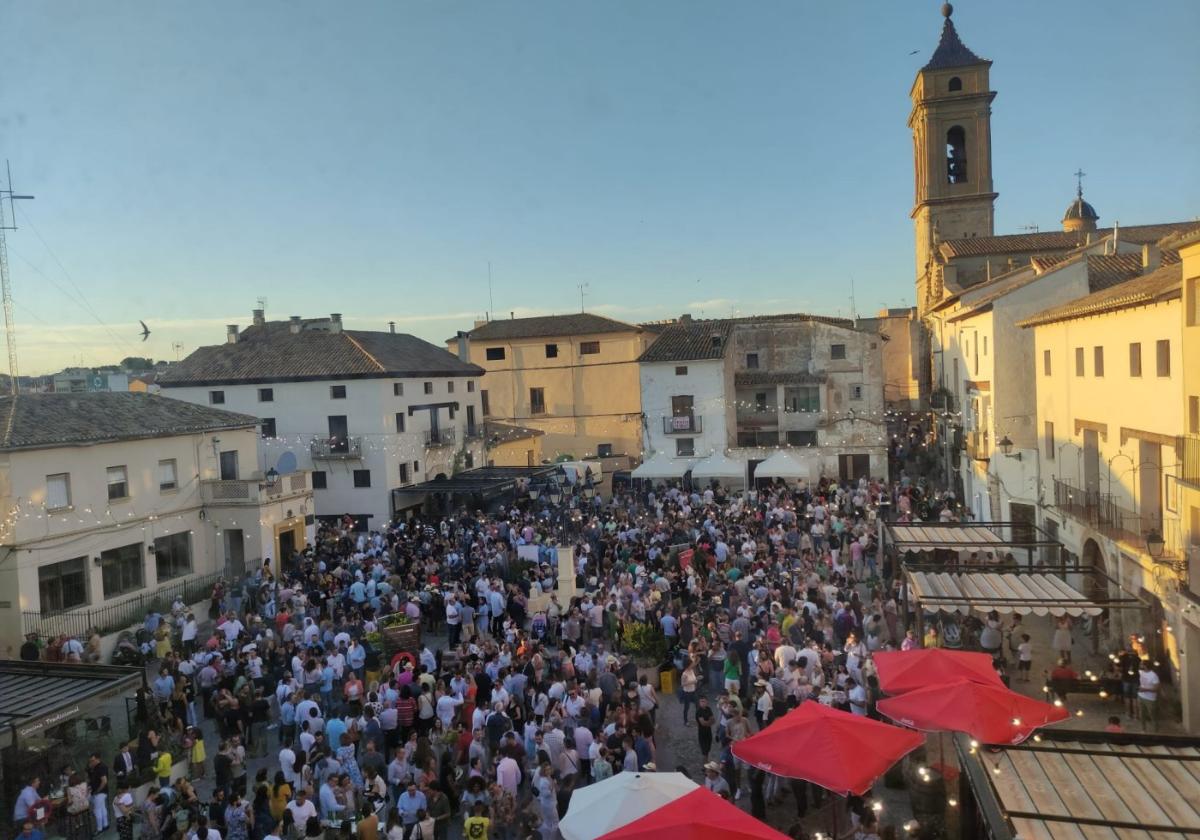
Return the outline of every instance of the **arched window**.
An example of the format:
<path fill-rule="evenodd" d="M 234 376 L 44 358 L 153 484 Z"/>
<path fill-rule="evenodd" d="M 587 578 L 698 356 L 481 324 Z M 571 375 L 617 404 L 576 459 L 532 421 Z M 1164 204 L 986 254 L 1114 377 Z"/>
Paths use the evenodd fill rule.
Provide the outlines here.
<path fill-rule="evenodd" d="M 946 139 L 947 171 L 948 182 L 954 184 L 967 182 L 967 166 L 965 136 L 965 130 L 960 126 L 954 126 L 947 132 Z"/>
<path fill-rule="evenodd" d="M 962 83 L 960 77 L 953 77 L 949 79 L 948 90 L 952 92 L 962 90 Z"/>

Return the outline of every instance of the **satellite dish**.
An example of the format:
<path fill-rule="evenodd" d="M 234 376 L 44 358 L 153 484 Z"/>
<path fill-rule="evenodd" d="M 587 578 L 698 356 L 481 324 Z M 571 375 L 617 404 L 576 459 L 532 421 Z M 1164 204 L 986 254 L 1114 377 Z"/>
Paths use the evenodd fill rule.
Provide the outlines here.
<path fill-rule="evenodd" d="M 278 474 L 283 475 L 297 471 L 297 460 L 295 454 L 290 451 L 286 451 L 280 457 L 275 468 Z"/>

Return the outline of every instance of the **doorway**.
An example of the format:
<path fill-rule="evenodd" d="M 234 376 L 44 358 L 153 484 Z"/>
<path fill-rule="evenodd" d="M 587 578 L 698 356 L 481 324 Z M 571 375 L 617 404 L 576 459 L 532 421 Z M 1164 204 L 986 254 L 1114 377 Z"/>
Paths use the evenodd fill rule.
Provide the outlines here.
<path fill-rule="evenodd" d="M 243 529 L 234 529 L 228 528 L 224 530 L 225 556 L 225 576 L 228 580 L 236 583 L 241 581 L 245 575 L 245 535 Z"/>
<path fill-rule="evenodd" d="M 276 561 L 276 569 L 290 568 L 291 561 L 296 548 L 295 531 L 290 529 L 278 533 L 277 544 L 278 551 Z"/>
<path fill-rule="evenodd" d="M 861 478 L 869 478 L 870 466 L 870 456 L 865 454 L 839 454 L 839 477 L 843 482 L 857 481 Z"/>
<path fill-rule="evenodd" d="M 220 480 L 225 481 L 233 481 L 238 479 L 238 452 L 235 450 L 220 452 L 219 457 Z"/>

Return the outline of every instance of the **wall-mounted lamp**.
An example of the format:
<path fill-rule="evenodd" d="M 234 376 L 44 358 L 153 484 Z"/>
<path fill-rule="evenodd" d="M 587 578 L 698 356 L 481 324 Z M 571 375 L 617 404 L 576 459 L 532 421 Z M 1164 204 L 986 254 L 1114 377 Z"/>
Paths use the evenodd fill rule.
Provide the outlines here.
<path fill-rule="evenodd" d="M 1012 450 L 1014 445 L 1010 438 L 1006 435 L 997 443 L 1005 457 L 1014 458 L 1020 462 L 1022 459 L 1022 453 L 1019 451 L 1012 455 Z"/>

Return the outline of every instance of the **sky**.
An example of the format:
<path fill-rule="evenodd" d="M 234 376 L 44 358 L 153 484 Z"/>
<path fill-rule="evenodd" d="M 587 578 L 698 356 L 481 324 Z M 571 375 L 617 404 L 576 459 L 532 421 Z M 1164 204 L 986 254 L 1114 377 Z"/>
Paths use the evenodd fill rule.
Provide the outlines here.
<path fill-rule="evenodd" d="M 6 55 L 0 75 L 0 156 L 11 161 L 15 191 L 36 196 L 19 204 L 8 245 L 22 374 L 143 355 L 168 359 L 223 340 L 225 323 L 246 324 L 260 296 L 272 318 L 341 314 L 352 329 L 400 329 L 437 342 L 483 317 L 577 311 L 591 311 L 626 320 L 793 311 L 835 314 L 863 313 L 913 303 L 912 146 L 906 123 L 912 79 L 937 44 L 942 22 L 937 1 L 907 0 L 711 2 L 707 0 L 279 2 L 112 0 L 0 1 Z M 993 62 L 993 156 L 997 233 L 1057 229 L 1082 166 L 1085 195 L 1107 225 L 1175 221 L 1200 216 L 1199 4 L 1193 0 L 1004 0 L 960 0 L 953 18 L 966 45 Z M 153 331 L 143 344 L 138 320 Z"/>

